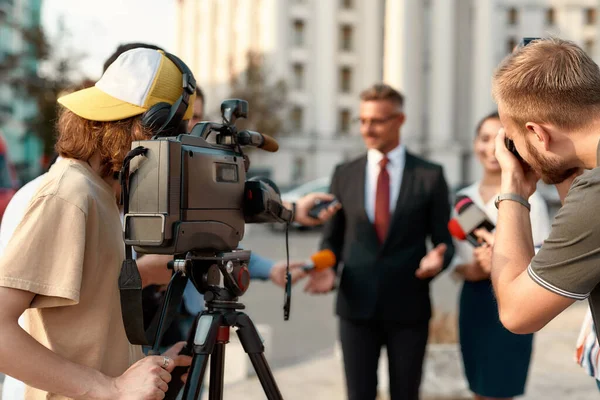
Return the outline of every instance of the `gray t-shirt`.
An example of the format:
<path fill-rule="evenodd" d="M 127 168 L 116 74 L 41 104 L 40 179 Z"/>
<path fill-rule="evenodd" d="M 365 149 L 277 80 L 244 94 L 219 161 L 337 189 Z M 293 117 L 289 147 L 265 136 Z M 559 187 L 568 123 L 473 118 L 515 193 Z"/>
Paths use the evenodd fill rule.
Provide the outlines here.
<path fill-rule="evenodd" d="M 586 299 L 600 280 L 600 166 L 585 172 L 574 180 L 563 205 L 557 214 L 553 223 L 551 232 L 539 251 L 532 260 L 528 270 L 529 276 L 536 282 L 545 288 L 559 295 L 578 300 Z"/>

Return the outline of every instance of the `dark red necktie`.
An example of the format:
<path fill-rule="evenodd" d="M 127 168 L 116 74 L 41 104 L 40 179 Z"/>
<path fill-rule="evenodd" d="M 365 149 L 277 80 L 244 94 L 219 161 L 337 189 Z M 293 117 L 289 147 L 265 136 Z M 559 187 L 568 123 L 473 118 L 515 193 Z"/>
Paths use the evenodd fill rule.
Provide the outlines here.
<path fill-rule="evenodd" d="M 388 231 L 390 218 L 390 179 L 386 167 L 389 161 L 386 156 L 379 162 L 380 170 L 377 181 L 376 192 L 374 226 L 380 243 L 383 243 L 386 237 Z"/>

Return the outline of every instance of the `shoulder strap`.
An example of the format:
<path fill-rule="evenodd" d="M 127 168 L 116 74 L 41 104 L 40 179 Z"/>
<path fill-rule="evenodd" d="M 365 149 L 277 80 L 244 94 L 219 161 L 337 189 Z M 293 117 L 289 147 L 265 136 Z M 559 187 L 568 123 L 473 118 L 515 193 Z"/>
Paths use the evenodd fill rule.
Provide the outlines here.
<path fill-rule="evenodd" d="M 174 274 L 169 285 L 166 293 L 162 300 L 159 310 L 147 330 L 144 330 L 142 295 L 142 280 L 136 262 L 133 258 L 132 245 L 125 245 L 126 258 L 123 262 L 119 278 L 119 284 L 122 316 L 126 333 L 131 344 L 159 346 L 164 332 L 172 322 L 182 298 L 188 278 L 181 273 Z M 127 154 L 123 162 L 123 166 L 120 174 L 121 196 L 121 204 L 123 204 L 124 216 L 128 213 L 129 200 L 128 185 L 130 174 L 129 166 L 132 159 L 138 156 L 146 154 L 147 148 L 138 146 Z"/>

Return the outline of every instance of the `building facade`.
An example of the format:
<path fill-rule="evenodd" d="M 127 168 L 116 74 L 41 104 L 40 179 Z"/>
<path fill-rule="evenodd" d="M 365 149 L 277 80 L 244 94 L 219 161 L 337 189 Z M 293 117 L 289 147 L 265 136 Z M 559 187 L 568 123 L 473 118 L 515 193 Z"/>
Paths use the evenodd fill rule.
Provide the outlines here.
<path fill-rule="evenodd" d="M 230 94 L 230 76 L 244 73 L 248 51 L 261 53 L 270 80 L 284 79 L 288 89 L 284 117 L 286 129 L 278 136 L 280 151 L 274 154 L 252 153 L 253 165 L 271 172 L 271 177 L 282 186 L 292 185 L 331 174 L 335 165 L 365 152 L 356 121 L 359 104 L 359 93 L 371 84 L 382 81 L 390 84 L 405 94 L 407 121 L 402 130 L 402 140 L 410 150 L 444 165 L 448 182 L 453 188 L 479 178 L 480 172 L 472 154 L 472 142 L 476 121 L 496 108 L 491 96 L 491 76 L 495 67 L 522 37 L 555 35 L 575 41 L 598 59 L 598 0 L 224 0 L 178 0 L 177 52 L 192 68 L 207 97 L 207 112 L 214 119 L 221 100 Z"/>
<path fill-rule="evenodd" d="M 37 77 L 38 61 L 25 37 L 23 31 L 40 26 L 41 18 L 41 0 L 0 0 L 0 64 L 6 66 L 13 62 L 17 64 L 8 72 L 3 72 L 5 79 L 0 80 L 0 129 L 7 143 L 10 158 L 13 163 L 22 182 L 26 182 L 40 173 L 40 159 L 42 152 L 42 143 L 32 130 L 31 123 L 37 112 L 36 101 L 19 85 L 10 85 L 9 80 L 18 76 L 22 78 L 27 77 Z"/>

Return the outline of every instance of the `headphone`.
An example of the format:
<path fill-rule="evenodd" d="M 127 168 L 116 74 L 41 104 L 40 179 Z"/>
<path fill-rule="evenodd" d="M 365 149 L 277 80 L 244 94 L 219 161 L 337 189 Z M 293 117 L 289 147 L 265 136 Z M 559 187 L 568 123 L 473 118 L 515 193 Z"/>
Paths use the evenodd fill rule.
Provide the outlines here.
<path fill-rule="evenodd" d="M 155 137 L 164 136 L 170 136 L 175 134 L 182 124 L 183 118 L 189 105 L 189 99 L 195 93 L 196 87 L 196 81 L 189 67 L 180 59 L 176 56 L 170 53 L 164 52 L 165 56 L 172 61 L 182 74 L 182 84 L 183 90 L 181 95 L 172 105 L 166 102 L 161 102 L 156 104 L 151 107 L 142 115 L 141 120 L 143 126 L 153 132 Z M 184 128 L 183 129 L 181 133 L 188 131 Z"/>

